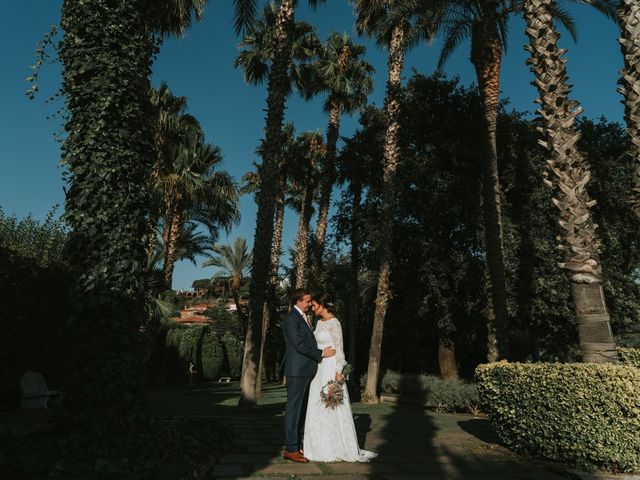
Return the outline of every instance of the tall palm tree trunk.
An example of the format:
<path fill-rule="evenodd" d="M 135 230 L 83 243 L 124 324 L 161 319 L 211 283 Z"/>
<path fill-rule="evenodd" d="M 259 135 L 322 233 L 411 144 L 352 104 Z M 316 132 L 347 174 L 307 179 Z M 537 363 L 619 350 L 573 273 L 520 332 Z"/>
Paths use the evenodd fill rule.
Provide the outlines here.
<path fill-rule="evenodd" d="M 295 288 L 304 288 L 308 283 L 306 280 L 306 270 L 308 257 L 309 235 L 309 226 L 312 213 L 313 201 L 315 190 L 315 180 L 314 182 L 316 167 L 315 154 L 314 150 L 317 150 L 318 146 L 312 143 L 311 148 L 312 152 L 309 164 L 309 174 L 305 179 L 306 184 L 302 207 L 300 211 L 295 247 L 294 262 L 296 271 Z"/>
<path fill-rule="evenodd" d="M 177 241 L 181 232 L 182 224 L 182 211 L 178 206 L 174 206 L 166 238 L 165 251 L 165 256 L 163 272 L 163 290 L 167 291 L 172 289 L 172 281 L 176 258 Z"/>
<path fill-rule="evenodd" d="M 262 393 L 262 380 L 264 369 L 264 365 L 265 347 L 267 335 L 271 322 L 271 316 L 275 310 L 275 291 L 277 280 L 281 250 L 282 235 L 285 207 L 286 178 L 281 176 L 279 184 L 278 196 L 276 208 L 276 216 L 272 249 L 271 256 L 271 272 L 268 286 L 267 301 L 263 310 L 262 331 L 262 339 L 260 347 L 260 353 L 258 373 L 256 380 L 256 395 L 259 399 Z"/>
<path fill-rule="evenodd" d="M 250 288 L 250 318 L 247 331 L 241 381 L 241 394 L 238 405 L 255 406 L 257 401 L 256 392 L 256 383 L 261 342 L 262 322 L 271 267 L 271 254 L 278 181 L 278 157 L 282 140 L 282 128 L 286 98 L 288 90 L 288 68 L 290 57 L 292 30 L 294 23 L 294 0 L 282 0 L 276 22 L 276 42 L 277 48 L 269 76 L 267 107 L 266 130 L 264 145 L 263 163 L 260 169 L 260 186 L 257 196 L 258 207 L 252 267 L 252 278 Z"/>
<path fill-rule="evenodd" d="M 501 190 L 499 177 L 496 141 L 497 119 L 500 96 L 500 72 L 503 49 L 498 33 L 495 19 L 489 16 L 473 25 L 472 38 L 471 60 L 475 68 L 483 103 L 484 151 L 482 158 L 482 184 L 484 215 L 484 234 L 488 274 L 486 283 L 488 340 L 487 338 L 488 361 L 493 362 L 507 356 L 507 344 L 506 325 L 507 321 L 506 302 L 506 289 L 501 208 Z"/>
<path fill-rule="evenodd" d="M 322 275 L 322 264 L 326 234 L 328 222 L 331 196 L 334 182 L 335 184 L 335 162 L 340 123 L 340 105 L 333 99 L 329 115 L 329 121 L 327 129 L 327 147 L 325 159 L 325 169 L 323 173 L 321 186 L 318 215 L 316 226 L 315 239 L 313 253 L 311 275 L 311 280 L 316 288 L 319 284 L 321 275 Z"/>
<path fill-rule="evenodd" d="M 394 28 L 391 39 L 388 57 L 388 76 L 385 111 L 387 126 L 384 145 L 383 190 L 383 202 L 381 216 L 381 240 L 379 257 L 380 261 L 375 308 L 365 391 L 362 398 L 363 403 L 379 403 L 379 398 L 377 394 L 377 384 L 380 371 L 381 350 L 385 317 L 387 308 L 392 296 L 390 281 L 393 233 L 396 199 L 396 179 L 400 153 L 398 141 L 400 125 L 399 124 L 401 77 L 404 61 L 404 37 L 405 33 L 403 27 L 399 26 Z"/>
<path fill-rule="evenodd" d="M 621 31 L 620 43 L 624 60 L 624 66 L 622 72 L 619 91 L 623 94 L 625 110 L 624 115 L 627 127 L 627 131 L 631 141 L 628 153 L 632 160 L 633 187 L 631 199 L 632 209 L 636 217 L 640 218 L 640 4 L 635 0 L 621 0 L 619 6 L 619 15 Z"/>
<path fill-rule="evenodd" d="M 544 120 L 542 145 L 550 151 L 545 183 L 553 189 L 554 194 L 553 203 L 559 208 L 560 242 L 559 247 L 564 257 L 559 266 L 567 271 L 571 282 L 578 323 L 578 331 L 583 361 L 596 363 L 617 362 L 617 354 L 604 297 L 602 268 L 599 259 L 600 243 L 590 209 L 596 202 L 589 197 L 586 187 L 590 177 L 590 166 L 588 160 L 576 147 L 580 134 L 575 125 L 575 118 L 583 111 L 576 100 L 569 100 L 570 87 L 567 83 L 566 60 L 563 56 L 566 50 L 557 47 L 559 35 L 555 29 L 550 11 L 551 0 L 527 0 L 525 4 L 525 12 L 531 57 L 528 61 L 536 78 L 535 83 L 539 92 L 540 113 Z"/>

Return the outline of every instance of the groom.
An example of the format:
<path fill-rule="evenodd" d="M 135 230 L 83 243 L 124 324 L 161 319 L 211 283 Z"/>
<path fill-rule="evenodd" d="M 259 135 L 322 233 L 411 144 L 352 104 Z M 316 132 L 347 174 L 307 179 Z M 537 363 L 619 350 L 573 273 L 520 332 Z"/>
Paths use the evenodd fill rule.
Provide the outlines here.
<path fill-rule="evenodd" d="M 318 349 L 317 343 L 311 326 L 308 322 L 306 315 L 311 305 L 311 296 L 305 289 L 295 289 L 292 295 L 293 308 L 282 325 L 285 340 L 284 373 L 287 378 L 287 400 L 285 410 L 285 450 L 282 457 L 296 462 L 305 463 L 310 461 L 301 453 L 301 432 L 304 427 L 304 422 L 301 418 L 301 414 L 305 409 L 305 401 L 309 386 L 316 373 L 321 358 L 334 356 L 336 352 L 333 347 L 327 347 L 323 350 Z"/>

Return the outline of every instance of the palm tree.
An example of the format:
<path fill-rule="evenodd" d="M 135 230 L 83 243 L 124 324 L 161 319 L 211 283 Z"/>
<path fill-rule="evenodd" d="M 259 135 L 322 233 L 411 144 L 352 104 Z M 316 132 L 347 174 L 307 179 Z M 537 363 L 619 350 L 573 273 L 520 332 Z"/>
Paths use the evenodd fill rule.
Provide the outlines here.
<path fill-rule="evenodd" d="M 499 177 L 496 141 L 497 118 L 500 99 L 500 72 L 502 57 L 507 45 L 506 39 L 507 23 L 513 0 L 454 0 L 447 3 L 447 17 L 444 21 L 445 37 L 438 65 L 440 69 L 460 42 L 467 37 L 471 37 L 471 61 L 474 66 L 483 103 L 484 129 L 484 151 L 482 156 L 483 174 L 482 178 L 484 215 L 484 230 L 487 272 L 487 316 L 488 336 L 487 340 L 488 362 L 497 361 L 499 357 L 505 358 L 507 354 L 506 326 L 507 322 L 506 293 L 501 204 L 501 190 Z"/>
<path fill-rule="evenodd" d="M 241 287 L 252 260 L 252 253 L 248 249 L 246 239 L 239 237 L 234 240 L 233 246 L 217 244 L 212 248 L 212 253 L 208 254 L 210 258 L 203 262 L 202 266 L 206 267 L 213 266 L 223 269 L 212 276 L 212 282 L 216 280 L 221 280 L 226 281 L 235 304 L 239 321 L 243 329 L 243 334 L 246 334 L 246 319 L 242 313 L 242 309 L 240 303 L 240 293 Z"/>
<path fill-rule="evenodd" d="M 278 4 L 271 2 L 265 6 L 259 19 L 252 23 L 239 45 L 241 51 L 234 63 L 235 67 L 242 69 L 245 82 L 254 85 L 260 85 L 268 78 L 278 46 L 276 36 L 276 24 L 278 13 Z M 291 37 L 290 61 L 287 66 L 288 87 L 287 95 L 294 86 L 299 90 L 303 89 L 304 74 L 308 71 L 306 67 L 320 48 L 320 42 L 313 26 L 306 22 L 298 21 L 293 23 Z"/>
<path fill-rule="evenodd" d="M 297 177 L 298 197 L 295 205 L 299 215 L 298 229 L 295 244 L 294 263 L 296 275 L 295 280 L 295 288 L 304 288 L 309 285 L 306 279 L 306 274 L 308 259 L 308 251 L 310 231 L 309 226 L 313 210 L 313 202 L 316 192 L 317 176 L 317 167 L 319 160 L 325 153 L 325 148 L 322 137 L 319 133 L 306 132 L 298 137 L 295 152 L 291 157 L 295 161 L 298 172 L 293 178 Z"/>
<path fill-rule="evenodd" d="M 383 144 L 379 138 L 380 132 L 384 132 L 384 120 L 379 109 L 372 107 L 367 107 L 360 116 L 360 123 L 364 128 L 359 129 L 351 138 L 346 140 L 340 154 L 337 159 L 338 175 L 337 180 L 340 185 L 347 183 L 347 190 L 351 198 L 351 212 L 349 236 L 350 246 L 350 280 L 348 328 L 349 346 L 347 350 L 349 364 L 357 371 L 356 357 L 357 335 L 360 318 L 360 271 L 363 216 L 362 202 L 363 190 L 372 183 L 372 178 L 379 169 L 380 159 L 383 158 L 383 152 L 371 151 L 372 147 Z"/>
<path fill-rule="evenodd" d="M 173 95 L 165 81 L 158 88 L 150 90 L 150 98 L 154 121 L 154 134 L 155 160 L 151 175 L 151 181 L 153 185 L 157 185 L 160 173 L 163 169 L 167 169 L 165 154 L 167 144 L 179 142 L 181 137 L 191 129 L 201 132 L 201 128 L 198 121 L 193 116 L 186 114 L 187 104 L 187 98 Z M 157 242 L 159 222 L 163 212 L 163 192 L 156 188 L 151 193 L 149 228 L 149 234 L 147 250 L 148 258 L 152 256 Z"/>
<path fill-rule="evenodd" d="M 342 113 L 351 113 L 364 106 L 373 88 L 372 75 L 375 69 L 362 58 L 366 50 L 364 46 L 353 43 L 347 34 L 332 32 L 322 47 L 311 72 L 312 79 L 305 93 L 309 97 L 326 92 L 327 97 L 324 103 L 324 110 L 329 116 L 327 131 L 327 144 L 321 176 L 320 197 L 313 252 L 311 278 L 313 282 L 318 283 L 328 221 L 331 193 L 336 177 L 335 157 L 341 117 Z"/>
<path fill-rule="evenodd" d="M 239 220 L 237 189 L 227 172 L 215 170 L 222 160 L 219 148 L 203 143 L 200 132 L 191 130 L 182 135 L 181 142 L 167 145 L 165 157 L 168 161 L 164 164 L 158 174 L 157 187 L 163 192 L 165 213 L 163 238 L 165 246 L 164 281 L 163 289 L 170 290 L 176 257 L 175 253 L 177 239 L 187 218 L 194 218 L 207 226 L 214 237 L 217 233 L 217 225 L 228 229 Z"/>
<path fill-rule="evenodd" d="M 559 223 L 561 228 L 559 248 L 565 257 L 559 266 L 566 270 L 571 282 L 578 323 L 578 331 L 583 362 L 617 362 L 617 353 L 604 297 L 602 269 L 599 258 L 601 243 L 596 232 L 597 225 L 593 221 L 591 208 L 595 203 L 588 194 L 586 187 L 590 177 L 590 166 L 588 160 L 576 147 L 581 134 L 575 126 L 575 118 L 583 111 L 576 100 L 569 100 L 570 86 L 567 82 L 566 59 L 562 57 L 566 50 L 557 46 L 559 35 L 553 23 L 552 0 L 527 0 L 525 4 L 526 32 L 530 42 L 527 48 L 532 55 L 528 61 L 536 78 L 535 83 L 541 97 L 537 101 L 541 106 L 539 111 L 544 121 L 542 131 L 544 139 L 541 144 L 551 152 L 544 182 L 554 190 L 553 202 L 558 208 L 560 216 Z"/>
<path fill-rule="evenodd" d="M 524 0 L 444 0 L 446 14 L 443 19 L 444 37 L 438 68 L 442 66 L 466 37 L 471 39 L 471 61 L 474 66 L 483 103 L 484 133 L 484 151 L 482 157 L 483 174 L 482 181 L 483 188 L 484 226 L 487 272 L 487 321 L 488 331 L 487 348 L 489 361 L 494 361 L 507 356 L 508 347 L 505 273 L 501 205 L 501 193 L 496 142 L 497 120 L 500 97 L 500 73 L 503 54 L 507 48 L 507 23 L 511 15 L 521 12 Z M 554 3 L 552 9 L 553 16 L 562 23 L 575 38 L 575 30 L 571 18 Z M 607 9 L 606 0 L 596 0 L 592 2 L 599 9 Z"/>
<path fill-rule="evenodd" d="M 257 400 L 256 393 L 256 381 L 261 340 L 260 335 L 271 270 L 271 255 L 275 206 L 277 201 L 279 158 L 281 148 L 285 101 L 290 90 L 289 69 L 295 21 L 296 0 L 282 0 L 279 5 L 275 26 L 275 47 L 269 72 L 265 137 L 262 147 L 263 161 L 260 170 L 260 185 L 257 195 L 258 206 L 254 244 L 254 254 L 252 266 L 252 281 L 250 287 L 250 318 L 245 345 L 246 354 L 243 363 L 241 385 L 242 393 L 238 404 L 255 406 Z M 312 4 L 318 3 L 314 0 Z"/>
<path fill-rule="evenodd" d="M 621 75 L 619 92 L 624 95 L 625 119 L 629 136 L 631 140 L 628 153 L 633 163 L 633 190 L 631 202 L 633 213 L 640 219 L 640 64 L 639 60 L 640 54 L 640 5 L 634 0 L 620 0 L 618 14 L 621 31 L 620 41 L 624 60 L 624 65 Z"/>
<path fill-rule="evenodd" d="M 381 349 L 385 316 L 392 292 L 389 282 L 392 252 L 393 229 L 396 198 L 396 180 L 398 165 L 400 160 L 399 141 L 399 124 L 401 79 L 406 51 L 420 41 L 430 39 L 435 32 L 436 19 L 433 11 L 424 8 L 423 2 L 416 0 L 354 0 L 357 17 L 356 28 L 359 33 L 365 33 L 376 38 L 378 44 L 388 47 L 388 76 L 384 107 L 386 119 L 386 129 L 384 145 L 383 190 L 379 257 L 380 261 L 376 301 L 367 375 L 367 382 L 362 401 L 366 403 L 378 403 L 377 384 L 380 368 Z"/>

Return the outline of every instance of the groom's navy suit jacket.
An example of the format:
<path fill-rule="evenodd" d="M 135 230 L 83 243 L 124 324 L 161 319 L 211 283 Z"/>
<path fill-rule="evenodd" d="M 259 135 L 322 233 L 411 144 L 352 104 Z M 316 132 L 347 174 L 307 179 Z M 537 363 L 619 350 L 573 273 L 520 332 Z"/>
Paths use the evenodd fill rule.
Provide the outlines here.
<path fill-rule="evenodd" d="M 282 327 L 285 339 L 284 374 L 289 377 L 314 377 L 322 357 L 322 350 L 318 349 L 317 343 L 313 332 L 306 321 L 296 308 L 292 308 L 285 320 Z"/>

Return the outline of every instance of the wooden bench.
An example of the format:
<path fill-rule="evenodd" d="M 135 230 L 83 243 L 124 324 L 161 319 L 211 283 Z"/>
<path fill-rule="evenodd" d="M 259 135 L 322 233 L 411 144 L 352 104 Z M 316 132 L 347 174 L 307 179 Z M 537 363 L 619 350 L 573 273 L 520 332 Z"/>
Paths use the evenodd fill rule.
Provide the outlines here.
<path fill-rule="evenodd" d="M 50 398 L 51 400 L 51 405 L 55 405 L 59 404 L 63 396 L 62 392 L 54 390 L 49 390 L 42 374 L 32 371 L 26 371 L 20 379 L 21 397 L 21 409 L 38 409 L 40 408 L 47 409 Z"/>
<path fill-rule="evenodd" d="M 231 379 L 231 377 L 220 377 L 218 383 L 230 383 Z"/>

